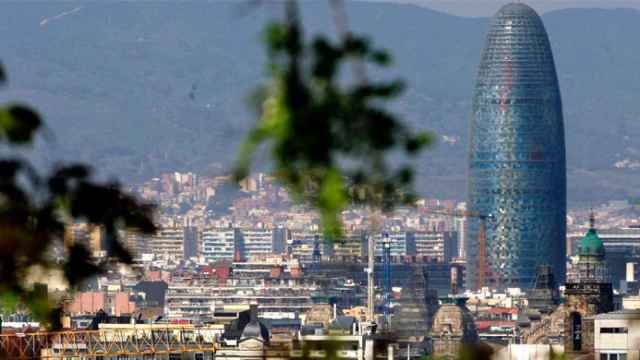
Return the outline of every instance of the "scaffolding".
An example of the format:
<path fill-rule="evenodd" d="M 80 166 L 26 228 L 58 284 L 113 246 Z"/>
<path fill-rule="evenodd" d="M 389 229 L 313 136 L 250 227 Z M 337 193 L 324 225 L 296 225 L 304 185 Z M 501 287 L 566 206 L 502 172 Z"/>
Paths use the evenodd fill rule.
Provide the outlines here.
<path fill-rule="evenodd" d="M 209 327 L 196 327 L 192 325 L 154 324 L 131 325 L 125 324 L 97 330 L 0 334 L 0 355 L 5 359 L 51 359 L 76 358 L 96 358 L 122 356 L 139 356 L 161 354 L 184 353 L 216 353 L 216 341 L 222 329 Z"/>

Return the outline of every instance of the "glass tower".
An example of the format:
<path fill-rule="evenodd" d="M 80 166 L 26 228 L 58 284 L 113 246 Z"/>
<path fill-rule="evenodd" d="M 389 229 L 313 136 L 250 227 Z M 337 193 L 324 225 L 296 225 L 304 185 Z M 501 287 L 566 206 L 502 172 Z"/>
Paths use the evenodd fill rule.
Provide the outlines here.
<path fill-rule="evenodd" d="M 521 2 L 504 5 L 492 19 L 476 80 L 471 125 L 468 170 L 468 211 L 477 217 L 470 217 L 466 244 L 467 276 L 467 288 L 476 288 L 481 285 L 502 287 L 513 286 L 528 288 L 534 285 L 538 265 L 552 265 L 557 280 L 564 282 L 565 264 L 566 172 L 564 134 L 561 100 L 552 52 L 544 25 L 535 11 Z M 479 250 L 481 217 L 485 224 L 485 252 Z M 486 271 L 483 277 L 478 276 L 478 270 L 484 267 Z"/>

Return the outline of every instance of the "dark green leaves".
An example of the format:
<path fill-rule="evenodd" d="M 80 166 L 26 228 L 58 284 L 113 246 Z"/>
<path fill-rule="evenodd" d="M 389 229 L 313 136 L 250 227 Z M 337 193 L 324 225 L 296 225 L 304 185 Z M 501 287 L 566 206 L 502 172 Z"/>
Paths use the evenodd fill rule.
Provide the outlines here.
<path fill-rule="evenodd" d="M 23 144 L 31 142 L 35 133 L 41 127 L 41 121 L 38 115 L 33 110 L 21 105 L 14 105 L 7 108 L 0 109 L 0 132 L 7 142 L 14 144 Z"/>
<path fill-rule="evenodd" d="M 2 65 L 2 63 L 0 63 L 0 85 L 4 84 L 5 83 L 7 79 L 6 78 L 6 74 Z"/>
<path fill-rule="evenodd" d="M 334 238 L 340 238 L 340 213 L 348 204 L 359 203 L 385 209 L 414 199 L 412 189 L 413 173 L 410 165 L 391 163 L 387 158 L 388 153 L 396 151 L 412 157 L 434 141 L 430 134 L 414 134 L 399 121 L 396 115 L 386 110 L 386 103 L 400 95 L 405 86 L 401 80 L 381 81 L 367 81 L 364 76 L 367 65 L 387 67 L 391 62 L 391 57 L 385 50 L 374 48 L 367 38 L 345 34 L 338 43 L 323 36 L 314 36 L 309 42 L 305 42 L 295 0 L 285 1 L 286 17 L 283 22 L 269 24 L 265 31 L 264 41 L 267 49 L 270 80 L 259 92 L 264 100 L 258 112 L 259 120 L 242 145 L 235 171 L 236 180 L 240 180 L 249 174 L 252 156 L 262 143 L 267 144 L 274 164 L 274 173 L 292 192 L 294 196 L 318 209 L 326 233 Z M 356 80 L 354 84 L 345 84 L 344 67 L 351 64 Z"/>
<path fill-rule="evenodd" d="M 72 284 L 79 284 L 84 280 L 100 272 L 101 270 L 95 263 L 91 261 L 91 255 L 87 249 L 81 244 L 72 244 L 68 249 L 68 256 L 67 261 L 64 265 L 64 274 L 66 279 Z"/>

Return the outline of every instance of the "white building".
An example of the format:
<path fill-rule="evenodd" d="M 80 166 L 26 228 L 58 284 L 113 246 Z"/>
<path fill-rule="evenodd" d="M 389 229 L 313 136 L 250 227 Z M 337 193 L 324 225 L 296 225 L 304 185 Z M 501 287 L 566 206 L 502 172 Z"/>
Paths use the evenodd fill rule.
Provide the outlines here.
<path fill-rule="evenodd" d="M 603 360 L 635 360 L 640 359 L 640 310 L 621 310 L 608 313 L 600 314 L 593 316 L 594 324 L 594 344 L 595 358 Z"/>

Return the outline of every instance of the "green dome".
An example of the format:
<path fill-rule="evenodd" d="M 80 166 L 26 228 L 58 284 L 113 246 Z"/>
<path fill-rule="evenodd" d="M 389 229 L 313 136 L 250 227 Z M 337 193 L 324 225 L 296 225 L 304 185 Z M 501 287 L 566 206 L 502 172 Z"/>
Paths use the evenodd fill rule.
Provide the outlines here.
<path fill-rule="evenodd" d="M 579 256 L 604 256 L 605 252 L 604 245 L 602 241 L 599 237 L 595 229 L 591 228 L 579 243 Z"/>

